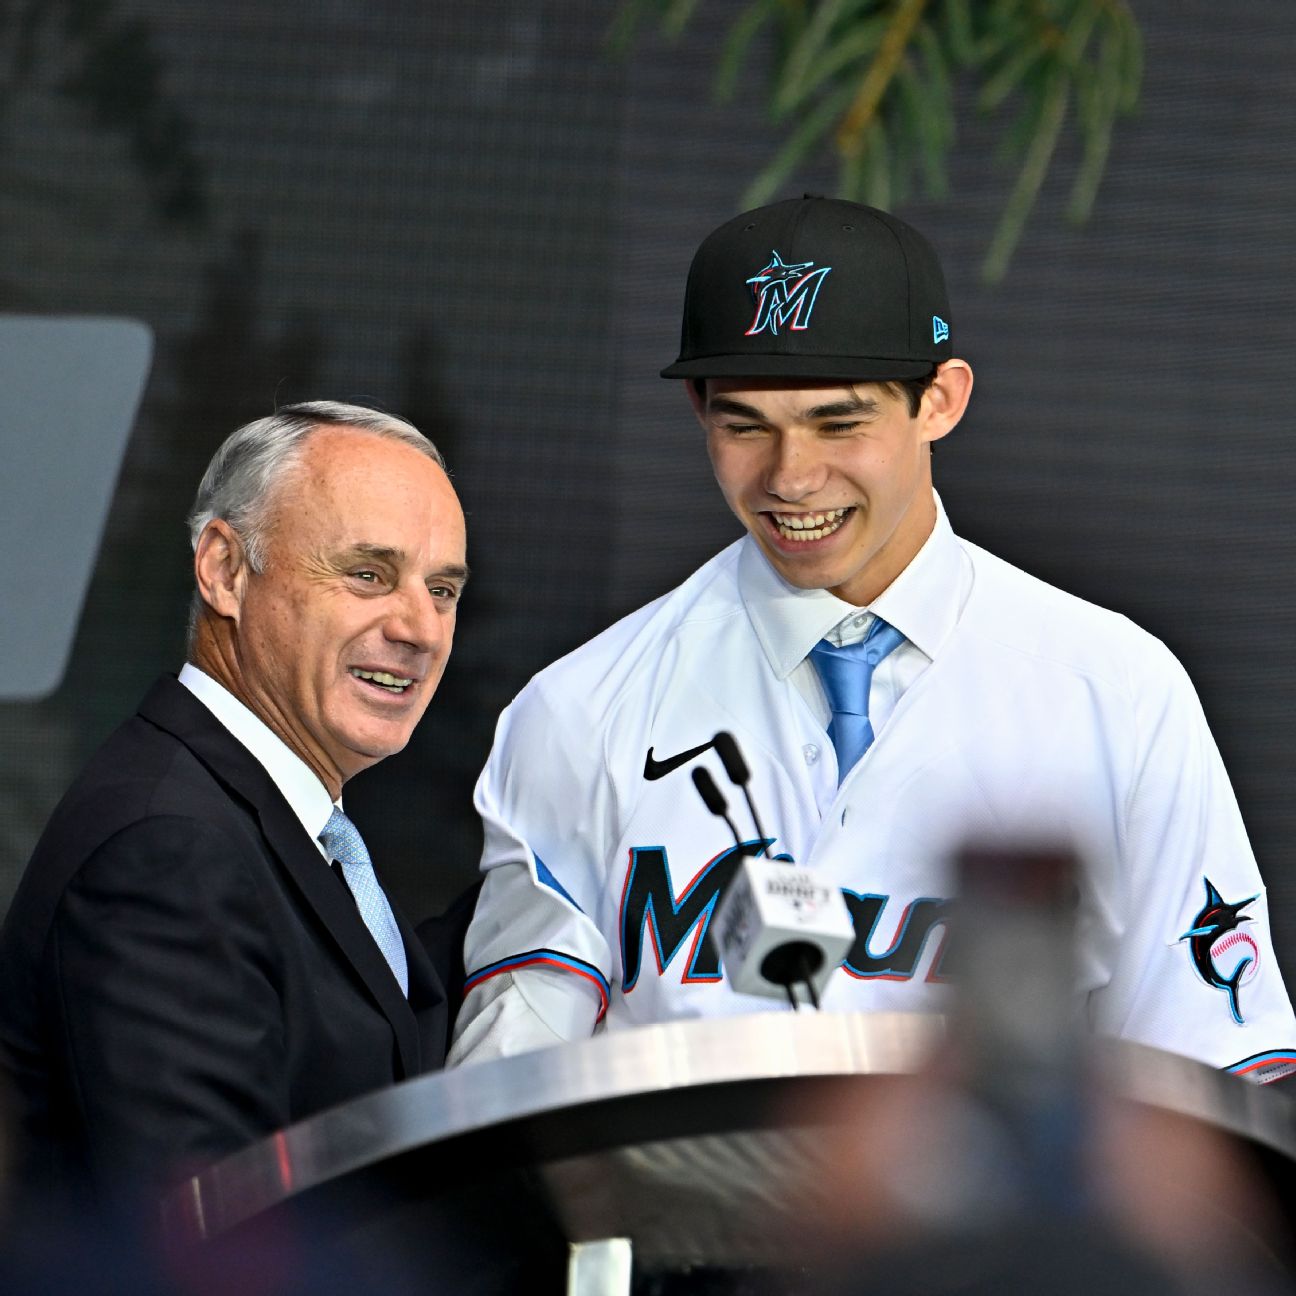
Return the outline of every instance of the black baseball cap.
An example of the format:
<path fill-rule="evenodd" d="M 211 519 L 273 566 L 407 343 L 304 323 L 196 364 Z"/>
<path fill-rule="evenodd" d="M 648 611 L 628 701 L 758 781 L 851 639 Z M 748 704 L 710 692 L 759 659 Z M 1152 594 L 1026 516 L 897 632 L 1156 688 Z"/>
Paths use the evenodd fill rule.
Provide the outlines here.
<path fill-rule="evenodd" d="M 881 210 L 842 200 L 809 195 L 749 211 L 725 223 L 704 240 L 693 259 L 687 282 L 679 359 L 660 373 L 665 378 L 761 377 L 881 381 L 923 377 L 952 356 L 947 295 L 938 256 L 926 239 L 908 224 Z"/>

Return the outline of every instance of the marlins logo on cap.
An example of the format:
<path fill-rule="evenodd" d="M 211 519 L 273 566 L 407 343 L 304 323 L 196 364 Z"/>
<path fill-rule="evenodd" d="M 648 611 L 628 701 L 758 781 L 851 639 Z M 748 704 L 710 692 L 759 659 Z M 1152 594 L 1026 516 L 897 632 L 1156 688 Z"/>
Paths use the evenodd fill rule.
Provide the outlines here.
<path fill-rule="evenodd" d="M 849 202 L 809 196 L 756 209 L 728 221 L 703 241 L 693 260 L 688 277 L 679 358 L 661 373 L 667 378 L 782 377 L 816 380 L 881 381 L 923 377 L 951 355 L 948 301 L 938 257 L 924 237 L 906 223 L 880 210 Z"/>
<path fill-rule="evenodd" d="M 751 336 L 767 330 L 776 335 L 783 324 L 800 331 L 808 328 L 820 285 L 830 270 L 830 266 L 815 268 L 814 261 L 786 264 L 775 250 L 770 263 L 746 281 L 756 299 L 756 312 L 746 335 Z"/>

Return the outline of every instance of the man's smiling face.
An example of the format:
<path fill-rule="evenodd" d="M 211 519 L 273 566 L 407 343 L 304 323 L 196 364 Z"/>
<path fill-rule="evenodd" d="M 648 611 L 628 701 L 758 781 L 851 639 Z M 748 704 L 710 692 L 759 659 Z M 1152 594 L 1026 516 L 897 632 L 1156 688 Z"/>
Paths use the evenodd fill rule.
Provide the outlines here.
<path fill-rule="evenodd" d="M 796 588 L 827 589 L 848 602 L 863 606 L 878 596 L 910 562 L 930 534 L 936 518 L 930 471 L 930 443 L 950 430 L 961 416 L 971 384 L 971 372 L 955 360 L 943 366 L 914 416 L 904 394 L 877 383 L 828 384 L 793 387 L 754 379 L 708 379 L 704 397 L 689 389 L 697 414 L 707 432 L 710 458 L 724 498 L 781 576 Z"/>
<path fill-rule="evenodd" d="M 408 445 L 351 428 L 321 427 L 306 442 L 301 459 L 273 490 L 263 572 L 244 572 L 236 630 L 239 696 L 316 772 L 333 793 L 352 775 L 404 747 L 439 683 L 451 649 L 459 596 L 466 579 L 464 518 L 445 471 Z"/>

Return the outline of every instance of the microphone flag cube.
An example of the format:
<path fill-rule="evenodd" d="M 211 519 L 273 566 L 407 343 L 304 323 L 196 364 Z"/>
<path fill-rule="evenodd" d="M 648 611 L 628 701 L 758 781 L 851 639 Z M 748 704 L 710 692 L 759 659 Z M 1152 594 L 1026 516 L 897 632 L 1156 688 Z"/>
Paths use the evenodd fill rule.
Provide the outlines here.
<path fill-rule="evenodd" d="M 733 877 L 716 910 L 715 929 L 725 974 L 733 989 L 741 993 L 787 998 L 789 986 L 811 982 L 816 1000 L 854 942 L 855 932 L 841 890 L 795 864 L 760 857 L 747 857 Z"/>

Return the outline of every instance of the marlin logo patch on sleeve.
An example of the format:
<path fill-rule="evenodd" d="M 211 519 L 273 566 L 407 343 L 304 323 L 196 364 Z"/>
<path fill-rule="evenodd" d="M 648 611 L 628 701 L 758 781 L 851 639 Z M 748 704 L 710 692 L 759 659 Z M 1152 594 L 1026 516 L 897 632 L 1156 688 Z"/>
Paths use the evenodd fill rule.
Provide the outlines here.
<path fill-rule="evenodd" d="M 1209 879 L 1205 878 L 1206 902 L 1194 918 L 1191 927 L 1178 940 L 1189 942 L 1189 952 L 1196 972 L 1207 985 L 1227 993 L 1232 1017 L 1237 1024 L 1244 1024 L 1238 997 L 1241 986 L 1255 977 L 1259 967 L 1259 951 L 1256 941 L 1247 933 L 1240 930 L 1240 924 L 1253 921 L 1251 917 L 1240 912 L 1260 897 L 1256 894 L 1240 902 L 1226 902 Z"/>
<path fill-rule="evenodd" d="M 786 264 L 775 249 L 768 264 L 745 282 L 751 290 L 756 304 L 755 314 L 745 336 L 751 336 L 768 331 L 777 336 L 782 325 L 800 331 L 808 328 L 819 289 L 832 267 L 826 266 L 815 268 L 814 261 Z"/>

